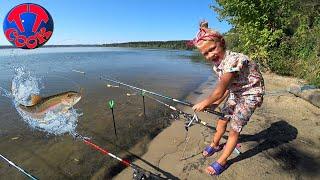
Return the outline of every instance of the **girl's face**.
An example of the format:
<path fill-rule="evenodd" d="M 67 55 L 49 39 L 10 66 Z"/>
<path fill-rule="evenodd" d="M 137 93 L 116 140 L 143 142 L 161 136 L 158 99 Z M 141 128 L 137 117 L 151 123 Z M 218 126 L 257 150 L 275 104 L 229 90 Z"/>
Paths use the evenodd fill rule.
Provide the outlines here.
<path fill-rule="evenodd" d="M 220 42 L 210 41 L 203 41 L 202 43 L 197 46 L 200 52 L 205 58 L 207 60 L 216 64 L 219 64 L 224 57 L 225 51 L 221 46 Z"/>

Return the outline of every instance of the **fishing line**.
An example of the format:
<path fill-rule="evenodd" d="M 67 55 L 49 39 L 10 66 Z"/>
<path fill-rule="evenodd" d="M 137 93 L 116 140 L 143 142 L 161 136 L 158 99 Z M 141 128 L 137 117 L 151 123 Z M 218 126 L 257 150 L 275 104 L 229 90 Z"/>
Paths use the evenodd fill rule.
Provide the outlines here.
<path fill-rule="evenodd" d="M 208 124 L 207 122 L 200 120 L 196 114 L 192 115 L 184 112 L 157 99 L 151 96 L 146 95 L 147 97 L 152 99 L 164 105 L 172 110 L 177 111 L 179 115 L 183 115 L 187 120 L 185 123 L 186 134 L 185 143 L 185 144 L 182 155 L 180 159 L 180 160 L 184 160 L 186 158 L 183 158 L 184 156 L 185 151 L 188 143 L 190 139 L 189 135 L 188 134 L 188 129 L 192 124 L 194 122 L 204 126 L 208 128 L 211 128 Z M 238 143 L 234 150 L 234 152 L 238 155 L 242 154 L 240 153 L 242 152 L 238 149 L 241 147 Z M 224 136 L 223 138 L 225 139 Z"/>
<path fill-rule="evenodd" d="M 100 79 L 107 81 L 113 82 L 113 83 L 125 86 L 130 88 L 141 92 L 142 93 L 148 93 L 148 94 L 157 96 L 162 98 L 167 99 L 172 101 L 186 106 L 192 107 L 195 106 L 191 103 L 179 100 L 169 96 L 167 96 L 144 89 L 140 88 L 127 84 L 124 83 L 113 79 L 102 77 L 104 76 L 100 76 Z M 215 111 L 208 108 L 207 108 L 203 111 L 205 112 L 217 115 L 217 116 L 224 117 L 224 114 L 220 112 Z"/>
<path fill-rule="evenodd" d="M 177 108 L 166 103 L 162 101 L 160 101 L 160 100 L 148 95 L 144 95 L 147 97 L 161 104 L 178 113 L 178 115 L 181 115 L 185 117 L 188 121 L 187 120 L 185 124 L 186 126 L 186 130 L 191 126 L 193 122 L 198 123 L 207 127 L 208 127 L 208 123 L 199 119 L 200 118 L 195 119 L 195 121 L 192 121 L 193 118 L 195 118 L 195 116 L 188 113 L 186 113 Z"/>
<path fill-rule="evenodd" d="M 207 122 L 200 120 L 196 114 L 195 112 L 193 115 L 184 112 L 180 110 L 175 107 L 163 102 L 163 101 L 158 100 L 158 99 L 146 94 L 147 93 L 161 97 L 162 97 L 169 100 L 173 100 L 175 98 L 173 98 L 155 93 L 150 91 L 135 87 L 121 82 L 112 80 L 112 82 L 118 82 L 119 85 L 123 85 L 139 91 L 144 92 L 144 96 L 146 96 L 151 99 L 156 101 L 177 112 L 178 112 L 178 114 L 183 116 L 185 117 L 187 121 L 185 123 L 185 128 L 187 132 L 185 142 L 187 147 L 188 139 L 188 129 L 194 122 L 197 123 L 198 123 L 207 127 L 209 127 Z M 192 105 L 193 104 L 189 103 L 178 100 L 175 99 L 174 102 L 182 103 L 184 105 L 189 104 L 188 106 Z M 235 147 L 235 150 L 234 150 L 238 155 L 242 153 L 241 152 L 238 148 L 240 147 Z M 219 114 L 221 115 L 222 113 L 215 111 L 211 110 L 210 111 L 215 113 L 213 114 Z"/>
<path fill-rule="evenodd" d="M 105 79 L 105 80 L 109 80 L 112 82 L 120 84 L 118 85 L 123 85 L 136 90 L 141 91 L 141 95 L 143 95 L 159 103 L 164 105 L 169 108 L 177 112 L 178 112 L 179 115 L 183 115 L 186 119 L 190 120 L 187 125 L 186 127 L 186 131 L 187 129 L 193 122 L 197 122 L 203 125 L 207 126 L 207 123 L 203 121 L 200 120 L 196 115 L 197 114 L 192 115 L 184 112 L 170 105 L 151 96 L 146 94 L 146 93 L 167 99 L 181 104 L 186 105 L 190 107 L 192 104 L 190 103 L 181 101 L 171 97 L 162 95 L 154 92 L 143 89 L 126 84 L 119 81 L 109 79 Z M 215 113 L 216 114 L 223 115 L 222 113 L 215 111 L 210 110 L 210 111 Z"/>

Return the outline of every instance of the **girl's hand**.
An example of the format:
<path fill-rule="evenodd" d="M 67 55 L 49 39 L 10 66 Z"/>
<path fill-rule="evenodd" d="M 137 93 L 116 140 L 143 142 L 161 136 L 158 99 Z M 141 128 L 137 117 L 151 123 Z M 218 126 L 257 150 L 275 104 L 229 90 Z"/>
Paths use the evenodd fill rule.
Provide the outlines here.
<path fill-rule="evenodd" d="M 192 108 L 195 112 L 199 112 L 204 110 L 207 106 L 207 103 L 204 101 L 203 101 L 199 103 L 194 105 Z"/>

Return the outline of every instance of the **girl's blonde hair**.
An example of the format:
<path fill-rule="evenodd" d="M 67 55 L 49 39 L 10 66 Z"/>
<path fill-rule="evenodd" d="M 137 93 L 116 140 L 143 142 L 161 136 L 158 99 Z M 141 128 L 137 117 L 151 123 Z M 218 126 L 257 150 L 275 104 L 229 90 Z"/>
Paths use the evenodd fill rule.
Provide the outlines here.
<path fill-rule="evenodd" d="M 197 47 L 198 47 L 205 41 L 211 41 L 220 42 L 220 43 L 224 50 L 226 49 L 226 44 L 223 35 L 222 36 L 219 32 L 212 29 L 208 27 L 208 22 L 206 21 L 201 21 L 199 24 L 199 31 L 194 39 L 190 42 L 188 43 Z"/>

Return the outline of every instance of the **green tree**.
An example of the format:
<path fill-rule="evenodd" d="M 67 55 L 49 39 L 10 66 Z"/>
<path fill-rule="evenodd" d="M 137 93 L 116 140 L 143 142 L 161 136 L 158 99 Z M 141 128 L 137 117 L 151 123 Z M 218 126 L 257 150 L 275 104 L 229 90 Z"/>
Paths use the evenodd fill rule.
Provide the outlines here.
<path fill-rule="evenodd" d="M 320 86 L 320 1 L 318 0 L 216 0 L 217 4 L 212 6 L 213 10 L 218 13 L 220 19 L 227 21 L 234 26 L 226 35 L 227 41 L 232 49 L 246 53 L 254 60 L 258 61 L 264 68 L 283 75 L 291 75 L 300 77 L 306 79 L 312 83 Z"/>
<path fill-rule="evenodd" d="M 284 29 L 289 25 L 288 19 L 292 14 L 291 10 L 294 4 L 294 0 L 217 0 L 218 6 L 211 6 L 220 16 L 220 20 L 226 20 L 234 26 L 234 33 L 239 33 L 239 45 L 238 49 L 250 55 L 250 57 L 259 61 L 266 68 L 268 63 L 267 61 L 270 56 L 270 48 L 276 46 L 284 35 Z"/>

